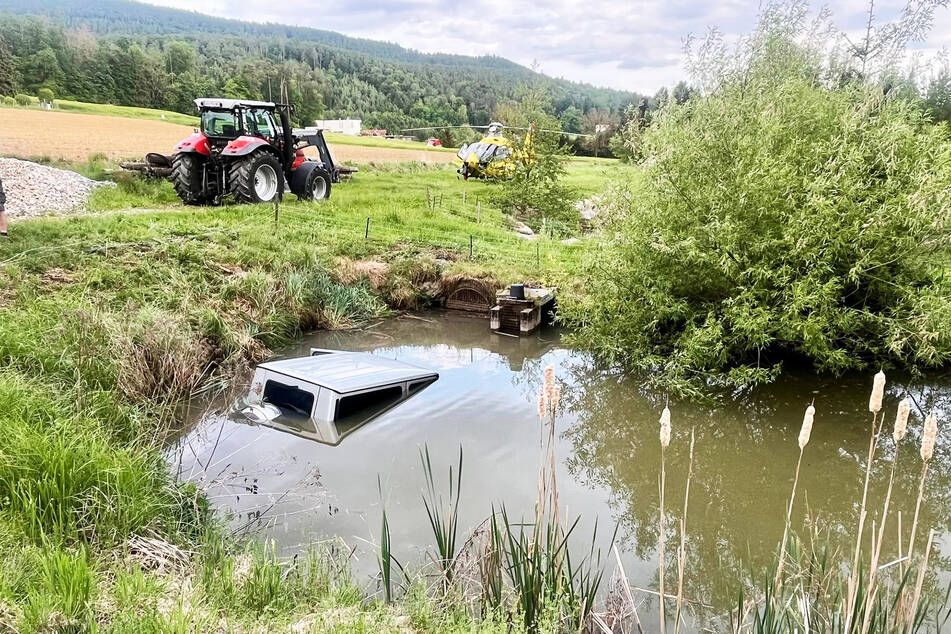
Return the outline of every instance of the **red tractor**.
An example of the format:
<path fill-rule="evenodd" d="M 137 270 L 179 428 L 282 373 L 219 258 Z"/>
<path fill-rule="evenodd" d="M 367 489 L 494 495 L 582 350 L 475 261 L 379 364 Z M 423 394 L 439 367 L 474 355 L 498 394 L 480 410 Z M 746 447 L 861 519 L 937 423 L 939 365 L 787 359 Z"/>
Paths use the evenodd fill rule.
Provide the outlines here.
<path fill-rule="evenodd" d="M 280 198 L 287 186 L 298 198 L 309 200 L 330 198 L 331 184 L 340 181 L 341 169 L 335 166 L 320 130 L 292 130 L 290 122 L 291 105 L 235 99 L 203 98 L 194 100 L 200 112 L 201 128 L 178 144 L 171 159 L 158 155 L 148 155 L 148 164 L 160 169 L 160 158 L 168 162 L 169 176 L 179 197 L 188 205 L 217 204 L 228 195 L 243 203 L 267 203 Z M 317 147 L 321 160 L 306 159 L 302 149 L 311 146 Z"/>

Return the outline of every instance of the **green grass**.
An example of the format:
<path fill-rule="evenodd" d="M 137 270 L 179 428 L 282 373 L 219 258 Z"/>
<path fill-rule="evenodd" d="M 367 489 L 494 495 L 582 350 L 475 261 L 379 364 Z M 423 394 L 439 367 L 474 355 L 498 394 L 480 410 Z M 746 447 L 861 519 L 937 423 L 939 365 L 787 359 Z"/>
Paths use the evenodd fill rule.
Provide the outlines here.
<path fill-rule="evenodd" d="M 366 167 L 351 181 L 335 186 L 330 201 L 303 203 L 288 195 L 275 221 L 273 206 L 184 207 L 167 183 L 116 173 L 117 187 L 97 189 L 90 202 L 90 213 L 16 221 L 0 249 L 0 417 L 5 423 L 0 448 L 0 628 L 164 632 L 207 631 L 224 621 L 234 630 L 286 631 L 302 622 L 319 631 L 397 631 L 408 618 L 418 631 L 473 631 L 476 627 L 464 607 L 436 608 L 415 591 L 392 607 L 366 601 L 362 591 L 320 552 L 288 564 L 264 548 L 249 549 L 222 536 L 199 491 L 173 481 L 159 452 L 167 430 L 176 420 L 175 405 L 190 394 L 219 387 L 233 371 L 256 361 L 309 328 L 345 326 L 385 314 L 389 306 L 411 306 L 426 302 L 428 285 L 441 275 L 464 272 L 495 275 L 502 283 L 527 278 L 558 283 L 578 265 L 582 247 L 546 239 L 530 242 L 513 234 L 509 219 L 489 203 L 493 183 L 459 181 L 451 167 L 391 165 Z M 143 536 L 191 554 L 178 563 L 164 561 L 165 551 L 142 553 Z M 586 163 L 574 178 L 594 189 L 612 168 Z M 114 168 L 100 156 L 73 168 L 98 179 Z M 359 274 L 359 260 L 385 261 L 389 268 L 382 280 Z"/>
<path fill-rule="evenodd" d="M 198 117 L 175 112 L 154 109 L 91 103 L 56 99 L 54 103 L 54 111 L 110 116 L 161 121 L 194 127 L 198 125 Z M 34 106 L 27 106 L 26 108 L 38 109 L 38 100 Z M 11 106 L 6 107 L 24 108 L 21 106 Z"/>
<path fill-rule="evenodd" d="M 400 149 L 421 150 L 426 151 L 456 153 L 458 149 L 443 147 L 428 147 L 425 142 L 417 141 L 410 141 L 367 136 L 358 136 L 327 132 L 324 136 L 328 143 L 346 145 Z"/>

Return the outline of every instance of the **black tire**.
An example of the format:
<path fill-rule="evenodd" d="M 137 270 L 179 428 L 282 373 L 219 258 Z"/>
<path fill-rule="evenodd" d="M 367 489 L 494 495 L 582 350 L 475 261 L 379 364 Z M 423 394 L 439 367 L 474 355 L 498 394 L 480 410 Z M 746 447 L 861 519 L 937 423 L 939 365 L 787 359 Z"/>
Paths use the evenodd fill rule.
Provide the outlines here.
<path fill-rule="evenodd" d="M 177 153 L 172 157 L 170 178 L 176 192 L 183 202 L 188 205 L 201 205 L 208 201 L 203 188 L 203 171 L 202 160 L 196 155 L 192 153 Z"/>
<path fill-rule="evenodd" d="M 331 195 L 331 185 L 332 179 L 329 173 L 325 169 L 318 168 L 313 170 L 306 180 L 303 191 L 297 195 L 302 200 L 318 200 L 329 199 Z"/>
<path fill-rule="evenodd" d="M 230 192 L 238 202 L 255 204 L 272 202 L 280 196 L 283 191 L 284 177 L 280 162 L 268 151 L 257 151 L 244 158 L 236 160 L 229 166 L 229 182 Z M 256 178 L 263 179 L 270 179 L 273 175 L 276 187 L 267 187 L 268 193 L 261 195 L 262 188 L 256 185 Z"/>

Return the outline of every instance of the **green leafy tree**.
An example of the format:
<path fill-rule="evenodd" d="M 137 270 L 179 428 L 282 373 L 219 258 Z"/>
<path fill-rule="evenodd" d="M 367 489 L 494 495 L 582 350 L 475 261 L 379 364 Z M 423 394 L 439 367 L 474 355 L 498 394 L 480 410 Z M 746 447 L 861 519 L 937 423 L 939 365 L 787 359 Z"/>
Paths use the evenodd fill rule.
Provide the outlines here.
<path fill-rule="evenodd" d="M 15 61 L 3 38 L 0 36 L 0 95 L 9 96 L 15 94 L 18 83 L 18 76 Z"/>
<path fill-rule="evenodd" d="M 564 131 L 572 133 L 581 133 L 582 119 L 584 114 L 580 109 L 574 106 L 567 106 L 559 115 L 561 126 Z"/>
<path fill-rule="evenodd" d="M 173 74 L 178 75 L 188 72 L 194 69 L 196 65 L 197 56 L 194 48 L 186 42 L 178 41 L 173 41 L 168 44 L 166 51 L 169 72 Z"/>
<path fill-rule="evenodd" d="M 698 394 L 714 383 L 734 389 L 775 379 L 786 359 L 806 360 L 818 371 L 837 373 L 893 365 L 916 369 L 939 366 L 951 361 L 951 293 L 944 278 L 951 251 L 951 141 L 947 127 L 930 126 L 917 103 L 886 96 L 880 85 L 852 82 L 844 87 L 821 84 L 823 47 L 797 44 L 805 39 L 785 21 L 775 25 L 767 20 L 737 54 L 706 59 L 708 93 L 662 107 L 642 134 L 643 180 L 614 197 L 603 247 L 591 256 L 586 267 L 586 295 L 569 298 L 562 313 L 578 330 L 574 338 L 613 361 L 645 372 L 669 389 Z"/>
<path fill-rule="evenodd" d="M 54 50 L 50 47 L 46 47 L 31 56 L 26 60 L 22 75 L 27 80 L 29 87 L 34 88 L 44 86 L 55 90 L 65 78 Z"/>
<path fill-rule="evenodd" d="M 511 174 L 501 181 L 500 186 L 493 196 L 496 203 L 508 212 L 525 221 L 536 231 L 544 231 L 554 234 L 569 234 L 577 229 L 579 214 L 573 205 L 578 195 L 564 183 L 566 150 L 560 144 L 561 134 L 541 130 L 560 130 L 560 121 L 549 112 L 551 105 L 542 91 L 526 87 L 522 92 L 523 100 L 503 103 L 496 109 L 495 116 L 508 127 L 506 134 L 511 137 L 515 150 L 512 156 L 514 166 Z"/>
<path fill-rule="evenodd" d="M 937 71 L 930 80 L 925 95 L 925 106 L 934 121 L 942 121 L 951 123 L 951 68 L 946 57 L 942 57 Z"/>

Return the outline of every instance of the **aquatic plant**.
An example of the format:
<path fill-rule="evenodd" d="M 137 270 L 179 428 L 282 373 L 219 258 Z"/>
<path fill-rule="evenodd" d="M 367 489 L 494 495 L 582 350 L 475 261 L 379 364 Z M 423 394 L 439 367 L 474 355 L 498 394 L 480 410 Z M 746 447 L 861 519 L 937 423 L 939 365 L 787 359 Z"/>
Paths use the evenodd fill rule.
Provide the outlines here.
<path fill-rule="evenodd" d="M 659 476 L 660 509 L 659 514 L 659 535 L 658 539 L 659 569 L 659 594 L 660 616 L 660 628 L 661 634 L 665 634 L 666 628 L 665 560 L 666 540 L 666 518 L 664 501 L 666 486 L 665 452 L 670 443 L 671 437 L 671 415 L 669 407 L 665 406 L 660 419 L 661 470 Z"/>
<path fill-rule="evenodd" d="M 777 590 L 781 583 L 791 522 L 791 517 L 797 489 L 804 450 L 810 439 L 815 415 L 815 405 L 809 405 L 806 409 L 798 440 L 799 451 L 793 484 L 785 520 L 783 537 L 778 552 L 778 563 L 776 571 L 775 586 Z"/>
<path fill-rule="evenodd" d="M 440 571 L 443 584 L 447 586 L 451 584 L 458 555 L 457 543 L 458 533 L 458 518 L 461 488 L 463 460 L 463 450 L 460 446 L 456 473 L 449 467 L 449 496 L 446 504 L 437 493 L 428 446 L 419 452 L 426 481 L 426 489 L 422 500 L 436 544 L 436 563 Z"/>

